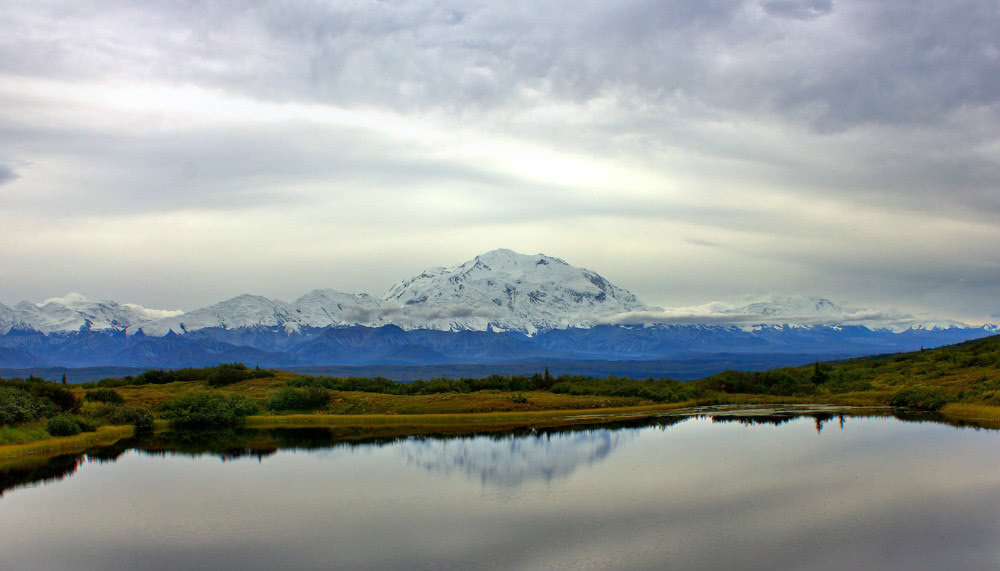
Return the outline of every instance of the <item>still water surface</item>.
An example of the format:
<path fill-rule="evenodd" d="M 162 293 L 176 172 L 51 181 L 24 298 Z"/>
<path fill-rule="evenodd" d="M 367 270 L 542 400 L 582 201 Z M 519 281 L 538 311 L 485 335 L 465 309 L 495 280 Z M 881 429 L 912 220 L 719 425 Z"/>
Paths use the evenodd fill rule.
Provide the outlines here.
<path fill-rule="evenodd" d="M 413 438 L 351 445 L 331 443 L 324 430 L 232 433 L 227 444 L 215 446 L 182 436 L 160 437 L 156 442 L 56 460 L 45 470 L 0 476 L 0 570 L 349 569 L 560 569 L 853 570 L 857 569 L 994 570 L 1000 566 L 1000 433 L 875 417 L 804 417 L 771 424 L 703 417 L 671 418 L 639 426 L 437 439 Z"/>

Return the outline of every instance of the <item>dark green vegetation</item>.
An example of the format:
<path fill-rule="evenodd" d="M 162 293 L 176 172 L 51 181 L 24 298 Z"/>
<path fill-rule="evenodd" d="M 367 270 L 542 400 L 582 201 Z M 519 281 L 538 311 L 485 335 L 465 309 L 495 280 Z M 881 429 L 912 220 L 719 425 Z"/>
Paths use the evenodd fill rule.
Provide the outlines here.
<path fill-rule="evenodd" d="M 115 408 L 105 417 L 109 423 L 116 425 L 131 425 L 135 427 L 136 431 L 147 431 L 152 430 L 155 421 L 153 414 L 147 409 L 139 407 L 121 406 Z"/>
<path fill-rule="evenodd" d="M 908 408 L 927 411 L 936 411 L 941 409 L 948 403 L 951 396 L 946 392 L 940 389 L 934 388 L 913 388 L 911 389 L 904 389 L 895 393 L 890 400 L 890 404 L 895 407 Z"/>
<path fill-rule="evenodd" d="M 518 393 L 510 398 L 522 403 L 528 399 L 519 393 L 534 391 L 556 394 L 625 397 L 634 397 L 645 402 L 666 403 L 689 401 L 708 402 L 744 402 L 763 401 L 826 402 L 846 404 L 886 405 L 923 410 L 939 410 L 949 403 L 964 403 L 1000 406 L 1000 335 L 951 346 L 909 353 L 886 355 L 756 372 L 730 370 L 696 381 L 683 383 L 669 379 L 636 380 L 616 377 L 597 378 L 565 375 L 553 378 L 547 371 L 529 376 L 492 376 L 477 378 L 419 380 L 408 384 L 383 378 L 294 377 L 287 382 L 292 387 L 316 387 L 332 390 L 407 396 L 494 391 Z"/>
<path fill-rule="evenodd" d="M 671 403 L 709 404 L 772 403 L 824 403 L 842 405 L 882 405 L 922 411 L 935 411 L 973 421 L 1000 421 L 1000 373 L 1000 335 L 937 349 L 762 371 L 726 371 L 697 381 L 683 382 L 665 378 L 640 380 L 610 376 L 602 378 L 573 375 L 552 376 L 547 370 L 530 375 L 494 375 L 478 378 L 440 378 L 403 383 L 385 378 L 358 378 L 314 377 L 279 371 L 251 369 L 241 364 L 171 371 L 152 370 L 133 376 L 68 387 L 38 379 L 0 381 L 0 428 L 0 444 L 49 438 L 48 421 L 55 432 L 66 433 L 98 424 L 131 424 L 142 430 L 154 425 L 154 413 L 176 425 L 209 426 L 238 425 L 249 415 L 309 412 L 313 415 L 458 415 L 472 413 L 531 413 L 660 405 Z M 72 414 L 72 423 L 58 416 Z"/>
<path fill-rule="evenodd" d="M 161 405 L 160 410 L 161 417 L 170 421 L 172 425 L 183 426 L 224 426 L 241 424 L 247 416 L 255 413 L 259 410 L 256 402 L 247 396 L 236 394 L 224 394 L 204 391 L 188 392 Z"/>
<path fill-rule="evenodd" d="M 49 419 L 46 423 L 46 431 L 53 436 L 70 436 L 78 434 L 82 432 L 92 432 L 96 431 L 96 424 L 85 419 L 67 414 L 60 414 Z"/>
<path fill-rule="evenodd" d="M 210 386 L 223 386 L 251 379 L 271 378 L 275 376 L 275 371 L 270 369 L 250 368 L 240 363 L 232 363 L 211 367 L 177 369 L 173 370 L 151 369 L 135 376 L 126 376 L 122 378 L 107 378 L 91 383 L 83 383 L 78 385 L 86 389 L 102 387 L 109 388 L 153 384 L 164 384 L 178 382 L 206 381 Z"/>
<path fill-rule="evenodd" d="M 98 402 L 115 405 L 124 403 L 124 400 L 119 393 L 113 389 L 107 388 L 99 388 L 101 389 L 90 390 L 85 393 L 84 398 L 86 402 Z"/>
<path fill-rule="evenodd" d="M 0 426 L 9 426 L 27 423 L 78 409 L 80 404 L 71 391 L 54 383 L 49 383 L 33 377 L 26 380 L 0 380 Z"/>
<path fill-rule="evenodd" d="M 84 394 L 82 401 L 62 383 L 54 383 L 31 377 L 26 380 L 0 380 L 0 428 L 7 431 L 0 440 L 0 444 L 30 440 L 52 436 L 70 436 L 86 432 L 94 432 L 100 424 L 133 425 L 140 430 L 148 430 L 153 426 L 154 418 L 148 410 L 122 406 L 124 399 L 112 389 L 97 389 Z"/>
<path fill-rule="evenodd" d="M 703 392 L 790 396 L 849 403 L 882 404 L 924 410 L 939 410 L 949 403 L 961 403 L 1000 406 L 1000 335 L 950 346 L 908 353 L 884 355 L 761 372 L 727 371 L 695 382 Z"/>
<path fill-rule="evenodd" d="M 331 399 L 329 391 L 323 388 L 313 386 L 304 388 L 298 388 L 288 387 L 281 390 L 268 400 L 267 407 L 271 410 L 279 411 L 290 410 L 303 411 L 324 408 L 328 405 Z"/>
<path fill-rule="evenodd" d="M 462 394 L 484 391 L 495 391 L 519 393 L 531 391 L 542 391 L 558 394 L 627 397 L 634 397 L 654 402 L 679 402 L 697 397 L 697 386 L 669 379 L 655 379 L 639 380 L 617 377 L 598 378 L 566 375 L 554 377 L 545 372 L 530 376 L 506 376 L 496 375 L 480 378 L 418 380 L 410 383 L 394 381 L 380 377 L 367 378 L 297 377 L 288 381 L 289 385 L 295 387 L 313 387 L 336 391 L 354 391 L 405 396 L 456 393 Z"/>

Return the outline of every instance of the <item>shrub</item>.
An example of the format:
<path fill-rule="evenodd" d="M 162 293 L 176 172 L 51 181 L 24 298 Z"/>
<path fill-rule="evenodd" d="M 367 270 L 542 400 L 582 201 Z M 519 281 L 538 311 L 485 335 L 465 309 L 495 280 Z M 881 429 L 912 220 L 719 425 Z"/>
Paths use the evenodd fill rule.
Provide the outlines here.
<path fill-rule="evenodd" d="M 78 417 L 73 417 L 79 427 L 81 432 L 95 432 L 97 428 L 97 423 L 89 419 L 82 418 Z"/>
<path fill-rule="evenodd" d="M 223 386 L 233 384 L 251 378 L 251 371 L 244 365 L 240 363 L 234 363 L 217 366 L 208 376 L 206 380 L 209 386 Z"/>
<path fill-rule="evenodd" d="M 123 406 L 115 409 L 109 417 L 109 421 L 114 424 L 123 425 L 133 425 L 137 431 L 147 431 L 152 429 L 154 424 L 154 418 L 152 413 L 144 408 Z"/>
<path fill-rule="evenodd" d="M 80 404 L 71 391 L 55 383 L 52 383 L 30 376 L 28 380 L 0 380 L 0 389 L 7 388 L 19 390 L 29 394 L 42 407 L 50 410 L 52 406 L 56 407 L 56 411 L 50 414 L 54 414 L 59 411 L 72 411 L 78 409 Z M 40 416 L 48 416 L 50 412 L 43 412 Z"/>
<path fill-rule="evenodd" d="M 330 396 L 327 390 L 319 387 L 309 387 L 298 389 L 290 387 L 286 387 L 277 393 L 269 400 L 267 405 L 270 410 L 312 410 L 326 407 L 330 401 Z"/>
<path fill-rule="evenodd" d="M 52 402 L 63 411 L 72 411 L 78 409 L 81 403 L 76 398 L 71 391 L 60 386 L 54 383 L 44 382 L 37 382 L 35 383 L 28 383 L 31 394 L 39 398 L 47 399 Z"/>
<path fill-rule="evenodd" d="M 154 369 L 147 370 L 135 377 L 127 376 L 120 378 L 105 378 L 95 383 L 83 383 L 84 388 L 101 387 L 110 388 L 127 385 L 165 384 L 169 383 L 208 380 L 210 385 L 220 386 L 248 379 L 275 377 L 275 370 L 257 368 L 252 371 L 239 362 L 212 367 L 172 369 L 174 370 Z"/>
<path fill-rule="evenodd" d="M 130 385 L 134 379 L 131 375 L 123 378 L 103 378 L 95 383 L 83 383 L 84 388 L 99 387 L 116 387 Z"/>
<path fill-rule="evenodd" d="M 243 395 L 227 395 L 209 392 L 190 392 L 166 402 L 161 407 L 161 416 L 176 425 L 212 425 L 216 426 L 241 424 L 246 416 L 257 412 L 257 404 L 251 399 Z"/>
<path fill-rule="evenodd" d="M 900 390 L 891 397 L 890 402 L 891 406 L 927 411 L 936 411 L 942 408 L 950 400 L 947 394 L 943 391 L 939 389 L 927 388 L 914 388 Z"/>
<path fill-rule="evenodd" d="M 85 401 L 92 402 L 98 402 L 110 404 L 120 404 L 124 403 L 123 397 L 116 391 L 110 388 L 99 388 L 99 389 L 87 391 L 84 396 Z"/>
<path fill-rule="evenodd" d="M 49 419 L 46 424 L 46 430 L 53 436 L 69 436 L 81 433 L 81 428 L 76 419 L 71 416 L 66 414 L 62 414 Z"/>
<path fill-rule="evenodd" d="M 29 393 L 15 388 L 0 388 L 0 426 L 9 425 L 14 425 L 32 421 L 42 416 L 40 402 Z"/>

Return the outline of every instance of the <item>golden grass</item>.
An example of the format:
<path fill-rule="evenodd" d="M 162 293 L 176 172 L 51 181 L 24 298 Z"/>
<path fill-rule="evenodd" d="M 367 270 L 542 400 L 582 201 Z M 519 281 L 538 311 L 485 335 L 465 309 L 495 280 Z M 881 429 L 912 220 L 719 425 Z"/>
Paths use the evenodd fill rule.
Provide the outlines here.
<path fill-rule="evenodd" d="M 338 439 L 355 439 L 389 437 L 409 435 L 446 434 L 452 435 L 534 428 L 547 428 L 609 423 L 619 421 L 639 420 L 656 416 L 672 410 L 694 406 L 695 401 L 678 403 L 622 407 L 534 411 L 442 414 L 376 414 L 354 415 L 324 414 L 265 415 L 249 416 L 246 425 L 252 428 L 295 428 L 322 427 L 331 429 Z"/>
<path fill-rule="evenodd" d="M 637 398 L 563 395 L 539 391 L 516 393 L 526 398 L 527 402 L 514 402 L 513 394 L 499 391 L 480 391 L 472 393 L 447 393 L 407 396 L 358 392 L 331 392 L 331 403 L 325 412 L 333 414 L 451 414 L 564 410 L 638 406 L 651 403 Z"/>
<path fill-rule="evenodd" d="M 482 391 L 471 393 L 447 393 L 406 396 L 376 393 L 331 391 L 331 403 L 324 413 L 333 414 L 446 414 L 559 410 L 636 406 L 652 403 L 638 398 L 622 397 L 564 395 L 538 391 L 516 393 L 525 396 L 528 402 L 518 403 L 511 399 L 513 394 L 499 391 Z M 161 384 L 123 386 L 114 388 L 123 397 L 125 405 L 143 407 L 156 411 L 162 403 L 193 390 L 209 390 L 214 392 L 240 394 L 254 398 L 263 409 L 268 399 L 287 385 L 288 380 L 298 375 L 281 372 L 274 378 L 249 380 L 219 388 L 208 387 L 204 382 L 192 381 Z M 78 388 L 74 391 L 81 400 L 85 390 Z"/>
<path fill-rule="evenodd" d="M 0 427 L 0 446 L 16 444 L 23 444 L 35 441 L 51 438 L 51 435 L 46 431 L 44 422 L 37 421 L 32 423 L 15 426 L 4 426 Z"/>
<path fill-rule="evenodd" d="M 32 456 L 45 457 L 66 453 L 81 452 L 92 446 L 105 446 L 113 444 L 121 439 L 130 437 L 134 435 L 134 430 L 132 426 L 102 426 L 97 428 L 96 432 L 79 434 L 65 437 L 52 437 L 44 440 L 21 444 L 16 444 L 0 446 L 0 468 L 10 462 Z"/>
<path fill-rule="evenodd" d="M 1000 385 L 1000 361 L 968 361 L 969 357 L 998 354 L 999 337 L 977 343 L 870 360 L 854 360 L 832 365 L 857 374 L 873 390 L 849 393 L 790 396 L 715 393 L 694 401 L 664 405 L 636 398 L 568 395 L 545 392 L 519 392 L 526 402 L 510 393 L 495 391 L 404 396 L 374 393 L 331 391 L 331 402 L 326 409 L 309 414 L 267 413 L 248 419 L 248 426 L 259 428 L 327 426 L 345 438 L 411 434 L 444 433 L 453 434 L 492 430 L 592 424 L 630 418 L 647 418 L 671 409 L 710 404 L 824 404 L 850 406 L 887 406 L 894 392 L 910 387 L 939 387 L 954 394 L 966 390 L 965 400 L 1000 401 L 1000 390 L 987 394 L 975 387 Z M 166 401 L 193 390 L 241 394 L 257 400 L 263 410 L 268 399 L 299 374 L 278 371 L 275 378 L 250 380 L 219 388 L 210 388 L 202 381 L 116 387 L 127 405 L 156 410 Z M 25 444 L 0 446 L 0 459 L 89 446 L 103 439 L 118 440 L 112 434 L 130 427 L 101 427 L 97 433 L 64 438 L 51 438 Z M 964 402 L 950 404 L 941 412 L 948 421 L 1000 428 L 1000 407 Z M 38 431 L 25 430 L 22 435 L 8 434 L 10 438 L 39 438 Z M 76 386 L 73 390 L 82 399 L 85 390 Z M 156 420 L 157 429 L 165 428 L 165 421 Z"/>
<path fill-rule="evenodd" d="M 949 403 L 940 412 L 947 420 L 958 422 L 967 423 L 986 428 L 1000 429 L 1000 407 L 988 405 L 963 403 Z"/>

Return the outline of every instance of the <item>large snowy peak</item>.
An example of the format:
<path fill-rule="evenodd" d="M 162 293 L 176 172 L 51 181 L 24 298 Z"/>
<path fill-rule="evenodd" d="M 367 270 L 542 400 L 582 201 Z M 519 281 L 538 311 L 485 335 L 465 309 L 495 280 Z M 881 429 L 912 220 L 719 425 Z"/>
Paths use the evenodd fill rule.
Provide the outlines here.
<path fill-rule="evenodd" d="M 396 304 L 402 308 L 400 316 L 394 317 L 394 321 L 405 328 L 421 321 L 431 328 L 451 330 L 484 330 L 488 328 L 533 332 L 544 329 L 592 326 L 605 316 L 635 311 L 649 311 L 657 309 L 646 306 L 631 293 L 612 284 L 597 273 L 587 269 L 574 267 L 561 259 L 540 254 L 524 255 L 503 248 L 477 256 L 462 264 L 448 268 L 432 268 L 393 287 L 384 296 L 385 302 Z"/>
<path fill-rule="evenodd" d="M 431 268 L 393 286 L 381 298 L 326 289 L 313 290 L 290 302 L 246 294 L 186 313 L 151 309 L 112 301 L 94 301 L 76 293 L 38 303 L 23 302 L 13 307 L 0 305 L 0 336 L 14 329 L 31 329 L 47 333 L 113 330 L 157 336 L 207 329 L 278 328 L 290 333 L 308 328 L 360 325 L 371 327 L 394 325 L 406 330 L 471 331 L 516 331 L 531 335 L 552 329 L 589 328 L 598 325 L 709 325 L 734 326 L 747 331 L 758 328 L 862 325 L 869 328 L 895 330 L 962 327 L 966 325 L 893 310 L 870 310 L 844 306 L 820 297 L 790 296 L 747 299 L 740 303 L 712 302 L 701 306 L 660 308 L 646 306 L 629 291 L 619 288 L 595 272 L 543 254 L 527 255 L 504 249 L 487 252 L 456 266 Z"/>
<path fill-rule="evenodd" d="M 130 333 L 141 329 L 146 335 L 163 335 L 171 331 L 179 333 L 207 328 L 279 327 L 290 332 L 301 328 L 352 325 L 379 326 L 393 324 L 407 330 L 428 329 L 451 331 L 511 330 L 532 333 L 545 329 L 592 326 L 605 316 L 638 310 L 653 311 L 629 292 L 615 286 L 593 271 L 571 266 L 561 259 L 542 255 L 524 255 L 508 250 L 494 250 L 454 267 L 429 269 L 392 287 L 382 298 L 327 289 L 314 290 L 291 302 L 250 295 L 244 295 L 201 309 L 131 328 Z"/>
<path fill-rule="evenodd" d="M 148 309 L 136 304 L 122 304 L 108 300 L 92 300 L 78 293 L 70 293 L 62 297 L 51 298 L 39 303 L 21 302 L 13 308 L 14 326 L 28 328 L 45 333 L 68 332 L 83 330 L 120 330 L 139 325 L 161 318 L 181 314 L 177 311 Z M 3 310 L 0 308 L 0 323 L 6 322 Z"/>

